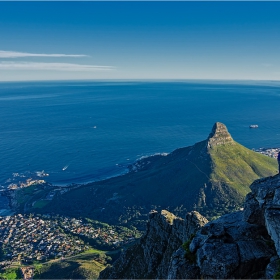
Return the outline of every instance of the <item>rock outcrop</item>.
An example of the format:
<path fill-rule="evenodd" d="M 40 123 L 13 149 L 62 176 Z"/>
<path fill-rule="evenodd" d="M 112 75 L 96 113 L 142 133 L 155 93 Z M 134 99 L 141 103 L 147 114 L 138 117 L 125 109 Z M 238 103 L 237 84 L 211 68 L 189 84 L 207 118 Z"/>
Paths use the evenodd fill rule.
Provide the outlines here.
<path fill-rule="evenodd" d="M 261 225 L 265 225 L 269 234 L 274 242 L 278 254 L 280 257 L 280 175 L 277 176 L 269 177 L 257 180 L 250 187 L 252 191 L 246 198 L 246 202 L 244 212 L 244 219 L 249 222 L 254 223 Z"/>
<path fill-rule="evenodd" d="M 256 180 L 250 187 L 252 192 L 247 195 L 244 210 L 225 215 L 211 222 L 207 223 L 206 219 L 197 212 L 188 213 L 185 220 L 181 219 L 166 211 L 159 212 L 151 212 L 146 234 L 141 238 L 140 242 L 124 252 L 119 260 L 112 266 L 101 273 L 100 278 L 137 279 L 141 278 L 170 279 L 197 279 L 204 278 L 208 279 L 247 278 L 272 278 L 275 273 L 279 271 L 280 242 L 280 175 Z M 185 246 L 181 246 L 185 242 Z"/>
<path fill-rule="evenodd" d="M 239 278 L 251 278 L 254 274 L 257 278 L 263 275 L 267 265 L 272 257 L 276 254 L 274 246 L 270 246 L 271 240 L 264 226 L 260 225 L 252 224 L 243 221 L 243 216 L 241 211 L 232 214 L 228 214 L 208 224 L 199 230 L 189 247 L 191 253 L 196 254 L 196 262 L 200 269 L 200 272 L 203 278 L 214 278 L 218 279 Z"/>
<path fill-rule="evenodd" d="M 172 256 L 170 260 L 170 262 L 168 270 L 167 279 L 199 279 L 201 278 L 200 271 L 199 267 L 194 263 L 186 260 L 186 252 L 181 246 Z"/>
<path fill-rule="evenodd" d="M 226 126 L 222 123 L 218 122 L 216 122 L 213 127 L 211 132 L 209 135 L 207 143 L 207 147 L 210 148 L 211 148 L 218 145 L 229 144 L 233 144 L 235 143 L 233 139 L 229 133 Z"/>
<path fill-rule="evenodd" d="M 197 231 L 200 228 L 208 222 L 208 220 L 198 213 L 194 211 L 188 214 L 185 220 L 177 217 L 171 213 L 163 209 L 161 212 L 153 211 L 150 214 L 146 232 L 139 242 L 126 250 L 114 264 L 112 267 L 107 267 L 100 275 L 100 279 L 165 279 L 169 273 L 169 266 L 171 258 L 175 261 L 176 257 L 180 252 L 176 252 L 178 248 L 180 248 L 184 241 Z M 183 256 L 180 261 L 183 265 L 177 264 L 175 269 L 175 264 L 170 268 L 173 274 L 176 273 L 181 277 L 184 273 L 184 266 L 187 265 Z M 184 250 L 182 253 L 184 256 Z"/>

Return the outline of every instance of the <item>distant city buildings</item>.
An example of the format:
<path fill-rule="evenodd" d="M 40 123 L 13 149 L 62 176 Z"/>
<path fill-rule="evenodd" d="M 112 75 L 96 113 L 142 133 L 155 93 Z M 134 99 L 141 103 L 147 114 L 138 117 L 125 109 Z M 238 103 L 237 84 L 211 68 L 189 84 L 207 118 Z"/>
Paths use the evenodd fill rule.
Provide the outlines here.
<path fill-rule="evenodd" d="M 3 257 L 3 261 L 18 262 L 22 263 L 37 260 L 44 260 L 57 257 L 73 255 L 83 251 L 88 248 L 83 241 L 70 235 L 65 234 L 61 229 L 56 221 L 42 219 L 38 217 L 26 216 L 19 214 L 18 215 L 7 217 L 0 217 L 0 240 L 2 244 Z"/>
<path fill-rule="evenodd" d="M 134 241 L 136 236 L 139 237 L 139 231 L 126 229 L 126 228 L 110 226 L 100 227 L 99 225 L 95 226 L 80 219 L 60 216 L 42 215 L 39 216 L 18 214 L 13 216 L 5 217 L 0 217 L 0 245 L 2 245 L 2 252 L 0 267 L 5 268 L 9 267 L 12 263 L 25 264 L 29 264 L 35 261 L 45 261 L 50 259 L 67 257 L 75 255 L 92 248 L 83 240 L 85 236 L 89 240 L 96 240 L 99 245 L 105 244 L 113 249 L 115 249 L 122 245 L 130 243 Z"/>
<path fill-rule="evenodd" d="M 280 152 L 280 148 L 260 148 L 258 149 L 253 149 L 254 151 L 268 156 L 273 158 L 277 158 L 278 152 Z"/>

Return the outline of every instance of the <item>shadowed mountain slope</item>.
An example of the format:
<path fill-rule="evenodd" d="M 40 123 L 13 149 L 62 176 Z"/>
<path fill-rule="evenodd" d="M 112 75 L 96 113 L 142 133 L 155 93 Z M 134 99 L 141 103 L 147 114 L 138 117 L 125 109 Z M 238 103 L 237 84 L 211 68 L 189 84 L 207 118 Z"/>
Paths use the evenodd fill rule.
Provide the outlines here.
<path fill-rule="evenodd" d="M 256 179 L 273 175 L 277 173 L 277 164 L 276 160 L 254 152 L 235 142 L 227 130 L 226 126 L 221 123 L 216 123 L 207 139 L 192 146 L 178 149 L 167 155 L 157 155 L 141 159 L 129 167 L 131 171 L 124 175 L 85 185 L 62 195 L 57 196 L 53 201 L 40 211 L 45 212 L 54 212 L 62 214 L 88 217 L 98 220 L 114 223 L 132 223 L 139 226 L 147 217 L 147 213 L 152 209 L 168 209 L 178 215 L 182 215 L 186 211 L 197 210 L 209 218 L 226 213 L 238 208 L 242 205 L 245 196 L 249 191 L 249 185 Z"/>

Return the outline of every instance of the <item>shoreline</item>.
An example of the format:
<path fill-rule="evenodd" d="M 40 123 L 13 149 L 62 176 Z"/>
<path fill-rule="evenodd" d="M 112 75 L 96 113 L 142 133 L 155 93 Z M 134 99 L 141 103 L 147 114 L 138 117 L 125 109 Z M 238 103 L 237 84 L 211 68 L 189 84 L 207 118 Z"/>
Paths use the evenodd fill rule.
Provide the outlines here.
<path fill-rule="evenodd" d="M 4 216 L 10 216 L 9 214 L 11 213 L 12 215 L 16 213 L 15 212 L 13 208 L 13 203 L 12 192 L 14 192 L 14 190 L 10 190 L 6 189 L 6 190 L 1 191 L 0 195 L 8 200 L 8 207 L 10 208 L 4 208 L 0 209 L 0 216 L 6 217 Z"/>
<path fill-rule="evenodd" d="M 111 176 L 106 176 L 106 177 L 93 180 L 87 181 L 80 183 L 72 183 L 74 182 L 69 183 L 47 182 L 41 183 L 42 186 L 47 186 L 55 188 L 57 187 L 62 188 L 69 188 L 69 190 L 73 188 L 77 188 L 83 186 L 85 186 L 89 184 L 106 180 L 117 177 L 122 176 L 127 174 L 133 170 L 133 166 L 142 159 L 154 156 L 155 155 L 148 155 L 150 156 L 145 156 L 138 159 L 132 164 L 126 167 L 123 171 Z M 14 201 L 16 192 L 21 189 L 23 188 L 21 187 L 13 189 L 14 188 L 8 189 L 8 188 L 0 192 L 0 196 L 7 198 L 9 202 L 9 208 L 4 208 L 0 209 L 0 216 L 10 216 L 15 214 L 16 212 L 16 201 Z M 255 148 L 251 149 L 255 152 L 271 157 L 276 159 L 277 157 L 278 152 L 280 152 L 280 148 L 262 148 L 254 149 Z M 32 185 L 27 185 L 29 186 L 24 186 L 27 188 Z M 39 184 L 34 184 L 34 185 L 38 185 Z M 156 154 L 160 155 L 159 153 Z"/>
<path fill-rule="evenodd" d="M 40 186 L 55 188 L 63 188 L 64 192 L 68 191 L 71 189 L 73 189 L 93 183 L 98 182 L 117 177 L 122 176 L 130 172 L 129 168 L 127 166 L 123 171 L 111 176 L 106 176 L 106 177 L 94 180 L 86 181 L 82 183 L 58 183 L 45 181 L 43 182 L 44 183 L 40 182 L 37 184 L 36 183 L 22 187 L 12 188 L 7 188 L 3 190 L 0 192 L 0 196 L 8 199 L 8 204 L 9 208 L 0 208 L 0 217 L 2 216 L 4 217 L 13 215 L 17 213 L 17 208 L 16 210 L 17 204 L 16 206 L 17 202 L 15 199 L 16 192 L 24 188 L 29 188 L 27 187 L 42 185 Z"/>
<path fill-rule="evenodd" d="M 102 181 L 116 177 L 124 175 L 130 172 L 130 171 L 127 166 L 123 172 L 120 172 L 114 175 L 103 177 L 105 178 L 101 178 L 90 180 L 88 180 L 83 182 L 79 182 L 75 183 L 75 182 L 67 183 L 51 182 L 47 182 L 54 186 L 61 187 L 70 187 L 74 185 L 76 186 L 79 185 L 79 186 L 86 185 L 88 184 L 97 182 Z"/>

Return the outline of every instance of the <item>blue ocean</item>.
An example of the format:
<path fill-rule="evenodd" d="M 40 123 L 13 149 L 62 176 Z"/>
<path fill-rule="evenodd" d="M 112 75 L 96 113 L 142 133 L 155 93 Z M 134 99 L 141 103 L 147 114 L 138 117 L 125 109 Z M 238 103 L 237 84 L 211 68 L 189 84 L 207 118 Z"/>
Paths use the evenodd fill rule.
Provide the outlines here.
<path fill-rule="evenodd" d="M 37 178 L 41 171 L 50 175 L 43 179 L 58 185 L 95 181 L 123 173 L 128 165 L 143 156 L 172 151 L 177 148 L 191 145 L 207 138 L 214 123 L 218 121 L 224 123 L 235 140 L 249 148 L 272 147 L 280 147 L 280 82 L 189 81 L 163 82 L 150 81 L 136 82 L 86 82 L 36 82 L 0 83 L 0 148 L 1 152 L 0 171 L 0 185 L 6 188 L 9 184 L 21 182 L 29 178 Z M 257 124 L 260 128 L 250 129 L 250 124 Z"/>

